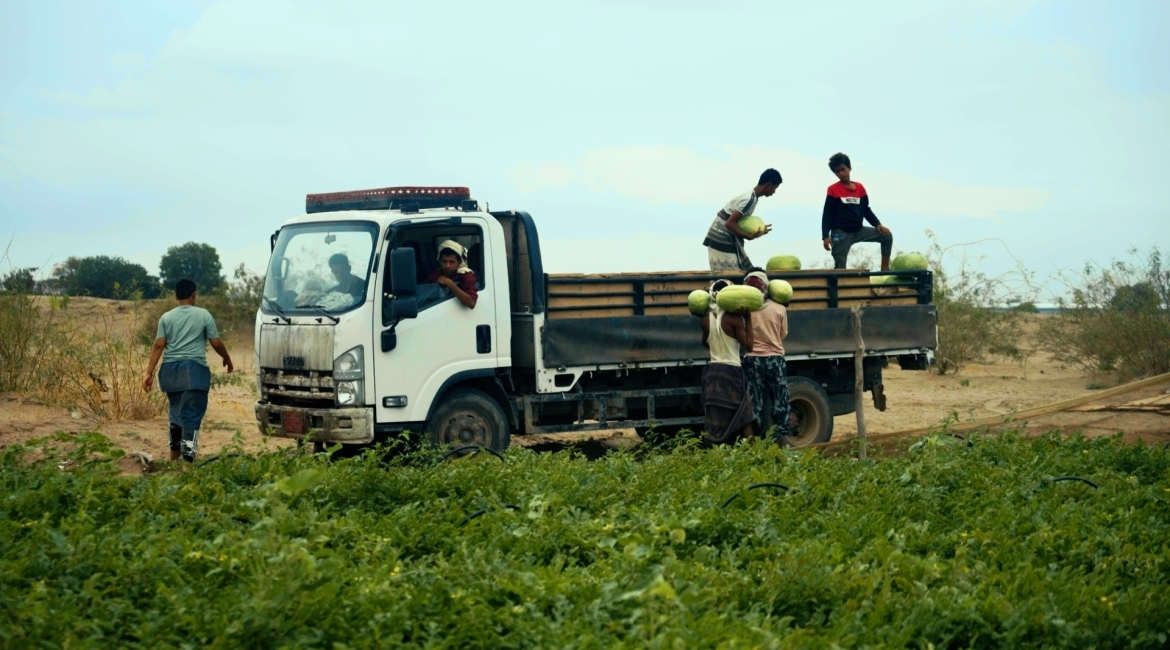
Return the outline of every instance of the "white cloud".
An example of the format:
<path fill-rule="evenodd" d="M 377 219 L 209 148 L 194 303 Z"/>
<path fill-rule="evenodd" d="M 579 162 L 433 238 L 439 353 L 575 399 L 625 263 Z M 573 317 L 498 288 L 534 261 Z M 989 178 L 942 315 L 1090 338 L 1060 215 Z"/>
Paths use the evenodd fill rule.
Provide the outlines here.
<path fill-rule="evenodd" d="M 749 187 L 763 170 L 771 166 L 780 170 L 785 180 L 775 198 L 763 206 L 765 212 L 770 205 L 816 207 L 823 205 L 824 190 L 832 181 L 824 160 L 789 150 L 760 147 L 725 147 L 704 152 L 690 147 L 649 146 L 603 147 L 588 151 L 573 163 L 553 161 L 516 166 L 510 176 L 521 192 L 580 184 L 598 192 L 609 192 L 654 204 L 716 204 Z M 1019 212 L 1041 208 L 1049 201 L 1049 193 L 1040 189 L 957 184 L 935 179 L 919 178 L 895 172 L 878 170 L 866 173 L 863 181 L 874 200 L 875 211 L 889 210 L 942 217 L 991 217 L 1004 212 Z"/>

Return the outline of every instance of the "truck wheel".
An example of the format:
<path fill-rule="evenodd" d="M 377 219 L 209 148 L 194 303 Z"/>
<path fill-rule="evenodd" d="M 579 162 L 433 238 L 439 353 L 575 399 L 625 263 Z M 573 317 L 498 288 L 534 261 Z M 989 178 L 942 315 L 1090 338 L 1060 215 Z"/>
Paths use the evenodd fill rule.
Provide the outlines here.
<path fill-rule="evenodd" d="M 496 401 L 481 391 L 467 388 L 459 388 L 445 395 L 426 423 L 428 438 L 432 444 L 453 446 L 476 445 L 500 452 L 505 451 L 510 444 L 510 432 L 506 415 Z"/>
<path fill-rule="evenodd" d="M 788 378 L 791 410 L 796 420 L 796 433 L 786 438 L 787 443 L 794 449 L 817 443 L 828 442 L 831 438 L 834 423 L 828 395 L 819 384 L 807 378 L 796 376 Z"/>

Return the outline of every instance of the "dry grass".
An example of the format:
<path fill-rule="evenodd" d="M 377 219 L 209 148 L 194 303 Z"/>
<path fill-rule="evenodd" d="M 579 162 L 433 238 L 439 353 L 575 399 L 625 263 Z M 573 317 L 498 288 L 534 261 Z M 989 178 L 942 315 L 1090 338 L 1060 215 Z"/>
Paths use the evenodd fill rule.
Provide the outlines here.
<path fill-rule="evenodd" d="M 129 324 L 108 309 L 87 309 L 86 304 L 67 297 L 39 297 L 9 293 L 0 295 L 0 327 L 6 333 L 0 346 L 0 360 L 5 370 L 0 382 L 0 389 L 36 396 L 45 403 L 67 407 L 95 420 L 143 420 L 158 416 L 165 411 L 165 397 L 159 393 L 147 393 L 141 387 L 141 375 L 149 359 L 149 348 L 134 343 L 129 335 L 136 325 L 137 314 L 131 309 Z"/>

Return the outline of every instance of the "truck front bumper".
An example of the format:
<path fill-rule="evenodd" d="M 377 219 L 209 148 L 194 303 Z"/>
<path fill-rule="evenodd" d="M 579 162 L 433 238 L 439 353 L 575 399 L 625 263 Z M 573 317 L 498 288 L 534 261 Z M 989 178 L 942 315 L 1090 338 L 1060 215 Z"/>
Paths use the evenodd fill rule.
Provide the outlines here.
<path fill-rule="evenodd" d="M 272 436 L 297 439 L 310 439 L 315 442 L 333 442 L 351 444 L 366 444 L 374 442 L 374 413 L 372 408 L 362 407 L 356 408 L 312 409 L 272 405 L 264 402 L 257 402 L 254 407 L 260 433 Z"/>

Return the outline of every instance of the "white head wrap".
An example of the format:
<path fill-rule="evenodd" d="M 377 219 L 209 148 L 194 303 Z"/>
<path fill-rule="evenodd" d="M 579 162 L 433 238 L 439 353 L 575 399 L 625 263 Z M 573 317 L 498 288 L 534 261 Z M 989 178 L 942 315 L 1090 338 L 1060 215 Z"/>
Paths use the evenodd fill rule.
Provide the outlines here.
<path fill-rule="evenodd" d="M 459 257 L 460 263 L 457 273 L 466 273 L 472 271 L 467 264 L 467 257 L 464 247 L 452 240 L 445 240 L 438 246 L 439 253 L 437 257 L 437 261 L 441 261 L 443 251 L 448 249 L 456 253 Z"/>
<path fill-rule="evenodd" d="M 749 278 L 755 278 L 761 280 L 765 287 L 762 291 L 766 300 L 770 297 L 769 296 L 767 289 L 769 282 L 767 274 L 761 271 L 755 271 L 745 275 L 744 282 L 746 285 Z"/>

